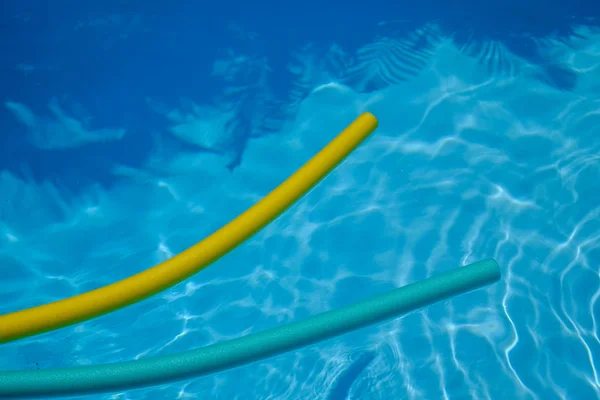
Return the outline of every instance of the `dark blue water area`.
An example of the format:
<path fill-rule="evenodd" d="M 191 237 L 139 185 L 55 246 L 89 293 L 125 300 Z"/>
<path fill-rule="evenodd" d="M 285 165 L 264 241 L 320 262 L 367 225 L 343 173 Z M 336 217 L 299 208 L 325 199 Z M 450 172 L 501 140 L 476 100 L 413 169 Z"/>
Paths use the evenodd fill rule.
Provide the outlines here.
<path fill-rule="evenodd" d="M 140 168 L 153 149 L 153 135 L 162 135 L 175 146 L 184 146 L 165 133 L 168 121 L 148 105 L 154 101 L 168 108 L 186 108 L 186 102 L 217 105 L 221 102 L 237 102 L 235 149 L 239 153 L 230 166 L 233 170 L 242 160 L 243 149 L 249 138 L 273 132 L 257 126 L 253 119 L 257 112 L 268 112 L 273 120 L 283 120 L 293 78 L 288 69 L 290 53 L 312 43 L 315 52 L 324 51 L 334 42 L 350 53 L 380 37 L 404 38 L 426 24 L 436 23 L 445 35 L 452 35 L 457 43 L 473 52 L 490 40 L 502 42 L 514 53 L 544 67 L 550 84 L 567 91 L 573 86 L 577 77 L 565 67 L 543 58 L 536 40 L 551 35 L 568 37 L 579 24 L 597 25 L 600 6 L 591 1 L 504 1 L 493 4 L 474 0 L 424 1 L 321 2 L 313 1 L 284 2 L 128 1 L 58 1 L 3 0 L 0 5 L 0 155 L 0 168 L 37 181 L 49 180 L 77 192 L 91 184 L 112 185 L 117 181 L 110 168 L 117 163 Z M 127 132 L 122 140 L 91 144 L 65 149 L 39 149 L 29 141 L 26 129 L 4 105 L 6 101 L 24 104 L 41 118 L 49 114 L 48 105 L 54 98 L 69 115 L 80 118 L 93 115 L 92 128 L 124 128 Z M 266 85 L 254 85 L 265 69 L 260 63 L 236 75 L 233 82 L 213 75 L 214 61 L 228 57 L 230 50 L 235 54 L 243 54 L 267 60 L 269 72 Z M 246 88 L 245 96 L 225 94 L 224 89 L 233 86 Z M 204 151 L 200 147 L 187 151 Z"/>
<path fill-rule="evenodd" d="M 376 357 L 376 352 L 369 351 L 361 354 L 339 375 L 329 392 L 326 400 L 347 400 L 353 385 L 364 371 L 373 361 Z"/>

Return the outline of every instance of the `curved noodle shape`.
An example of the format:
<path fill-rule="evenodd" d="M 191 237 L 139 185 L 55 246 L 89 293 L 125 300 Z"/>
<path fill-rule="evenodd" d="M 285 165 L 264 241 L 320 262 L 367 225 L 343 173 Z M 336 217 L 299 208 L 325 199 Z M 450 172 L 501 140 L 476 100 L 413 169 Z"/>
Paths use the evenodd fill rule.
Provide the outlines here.
<path fill-rule="evenodd" d="M 78 395 L 126 390 L 192 378 L 225 370 L 267 358 L 321 341 L 376 323 L 405 314 L 457 295 L 483 287 L 499 280 L 502 274 L 496 260 L 488 259 L 464 266 L 353 304 L 285 325 L 202 348 L 181 353 L 119 363 L 58 369 L 23 371 L 0 371 L 0 398 L 19 398 Z"/>
<path fill-rule="evenodd" d="M 275 189 L 243 213 L 205 239 L 166 261 L 130 277 L 94 290 L 68 298 L 0 316 L 0 344 L 29 336 L 58 329 L 108 313 L 140 301 L 173 286 L 195 274 L 220 258 L 252 236 L 297 201 L 328 174 L 375 130 L 378 124 L 377 118 L 369 113 L 363 113 L 311 159 Z"/>

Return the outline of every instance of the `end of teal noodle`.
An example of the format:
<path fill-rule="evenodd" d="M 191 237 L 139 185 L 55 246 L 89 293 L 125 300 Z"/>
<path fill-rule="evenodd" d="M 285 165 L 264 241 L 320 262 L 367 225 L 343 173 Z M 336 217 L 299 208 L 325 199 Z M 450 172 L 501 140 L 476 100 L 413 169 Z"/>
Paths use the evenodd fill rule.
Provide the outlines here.
<path fill-rule="evenodd" d="M 432 304 L 497 282 L 501 276 L 500 267 L 494 259 L 488 259 L 464 266 L 353 304 L 299 321 L 228 341 L 181 353 L 132 361 L 101 365 L 30 371 L 0 371 L 0 398 L 27 398 L 82 395 L 95 393 L 121 391 L 189 379 L 237 367 L 309 345 L 367 326 L 404 315 Z"/>

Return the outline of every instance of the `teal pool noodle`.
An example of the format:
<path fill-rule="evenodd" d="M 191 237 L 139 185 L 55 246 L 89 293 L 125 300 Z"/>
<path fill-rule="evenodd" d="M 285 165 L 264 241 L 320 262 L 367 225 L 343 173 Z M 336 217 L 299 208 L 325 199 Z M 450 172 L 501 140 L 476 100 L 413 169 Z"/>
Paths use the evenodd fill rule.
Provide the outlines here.
<path fill-rule="evenodd" d="M 181 353 L 131 361 L 109 364 L 44 370 L 0 371 L 0 399 L 13 398 L 22 399 L 26 398 L 81 395 L 104 392 L 115 392 L 185 380 L 237 367 L 309 345 L 376 323 L 400 316 L 454 296 L 480 288 L 498 281 L 501 276 L 500 268 L 496 261 L 489 259 L 464 266 L 353 304 L 285 325 L 202 348 Z"/>

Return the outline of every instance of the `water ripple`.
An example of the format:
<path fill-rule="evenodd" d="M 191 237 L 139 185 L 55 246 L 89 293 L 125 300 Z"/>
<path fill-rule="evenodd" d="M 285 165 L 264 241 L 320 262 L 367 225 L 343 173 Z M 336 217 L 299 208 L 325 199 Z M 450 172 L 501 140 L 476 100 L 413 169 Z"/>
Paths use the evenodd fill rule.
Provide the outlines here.
<path fill-rule="evenodd" d="M 377 133 L 300 202 L 248 242 L 195 277 L 144 302 L 80 325 L 2 346 L 2 365 L 25 369 L 119 361 L 181 351 L 255 332 L 349 303 L 475 260 L 494 256 L 504 268 L 502 283 L 433 306 L 417 313 L 253 365 L 185 382 L 97 398 L 144 399 L 164 398 L 283 399 L 394 398 L 419 399 L 591 399 L 600 396 L 598 320 L 600 291 L 600 212 L 595 195 L 600 189 L 600 162 L 597 136 L 598 85 L 584 76 L 572 92 L 561 91 L 534 78 L 540 69 L 513 57 L 509 64 L 521 66 L 513 74 L 497 76 L 445 39 L 398 68 L 398 55 L 407 56 L 411 45 L 382 41 L 367 48 L 356 65 L 340 51 L 326 63 L 299 68 L 294 104 L 281 134 L 248 141 L 243 163 L 232 172 L 216 152 L 173 153 L 159 148 L 143 169 L 120 167 L 115 170 L 128 183 L 106 190 L 98 188 L 67 201 L 57 186 L 36 184 L 2 172 L 0 188 L 18 201 L 4 204 L 0 228 L 0 255 L 4 279 L 0 285 L 3 312 L 83 291 L 129 275 L 170 257 L 209 233 L 255 202 L 307 159 L 362 109 L 374 112 L 382 122 Z M 558 51 L 574 70 L 598 71 L 599 45 L 592 40 Z M 344 76 L 330 71 L 364 65 L 362 89 L 343 81 Z"/>

